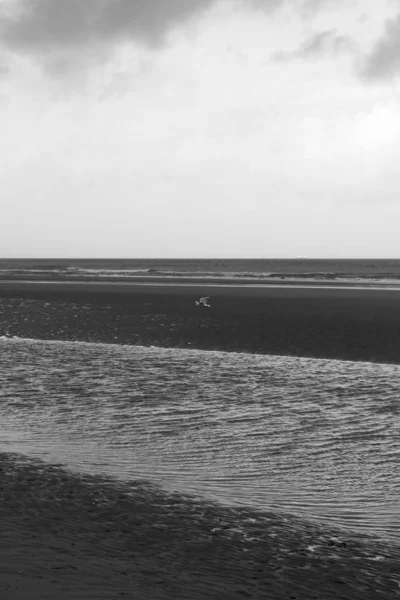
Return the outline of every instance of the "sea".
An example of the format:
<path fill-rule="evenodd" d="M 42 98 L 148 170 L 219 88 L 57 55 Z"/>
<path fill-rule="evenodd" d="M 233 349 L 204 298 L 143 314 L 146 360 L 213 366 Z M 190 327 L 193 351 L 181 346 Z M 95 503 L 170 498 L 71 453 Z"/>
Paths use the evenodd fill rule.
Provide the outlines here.
<path fill-rule="evenodd" d="M 168 491 L 184 493 L 232 506 L 249 506 L 258 510 L 296 515 L 328 526 L 400 543 L 400 366 L 219 352 L 18 339 L 0 339 L 0 452 L 15 452 L 50 463 L 61 464 L 76 472 L 105 475 L 126 482 L 144 479 Z"/>
<path fill-rule="evenodd" d="M 352 535 L 361 534 L 400 545 L 400 365 L 238 353 L 9 338 L 0 338 L 0 453 L 17 453 L 52 464 L 60 464 L 74 472 L 101 475 L 126 483 L 144 479 L 168 492 L 179 492 L 228 506 L 246 506 L 264 512 L 292 515 Z M 0 260 L 1 274 L 37 272 L 91 272 L 96 278 L 111 272 L 120 278 L 137 271 L 172 273 L 254 276 L 281 273 L 298 277 L 326 274 L 349 278 L 400 279 L 400 261 L 305 261 L 259 261 L 63 260 Z"/>
<path fill-rule="evenodd" d="M 89 277 L 98 279 L 115 278 L 123 280 L 140 277 L 172 277 L 245 278 L 263 280 L 278 278 L 345 280 L 376 280 L 400 281 L 400 259 L 308 259 L 304 258 L 288 259 L 265 259 L 258 259 L 0 259 L 0 279 L 20 277 L 34 277 L 47 278 L 60 277 L 64 278 Z"/>

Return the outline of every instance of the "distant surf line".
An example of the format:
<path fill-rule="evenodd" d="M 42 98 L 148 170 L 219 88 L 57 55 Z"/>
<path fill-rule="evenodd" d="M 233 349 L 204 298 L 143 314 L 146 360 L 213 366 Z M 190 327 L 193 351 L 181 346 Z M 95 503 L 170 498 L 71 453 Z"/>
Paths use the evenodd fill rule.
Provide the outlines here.
<path fill-rule="evenodd" d="M 99 280 L 95 281 L 59 280 L 0 280 L 0 290 L 3 284 L 14 285 L 36 286 L 36 284 L 53 286 L 58 285 L 95 286 L 106 286 L 115 287 L 119 286 L 130 287 L 183 287 L 232 288 L 241 289 L 245 288 L 258 289 L 267 289 L 271 288 L 280 289 L 318 289 L 347 290 L 351 291 L 358 290 L 364 290 L 389 291 L 400 292 L 400 284 L 397 288 L 389 285 L 374 283 L 370 285 L 359 285 L 355 283 L 342 284 L 304 283 L 299 284 L 290 282 L 284 283 L 272 283 L 268 282 L 262 283 L 227 283 L 219 281 L 217 282 L 172 282 L 164 280 L 156 281 L 103 281 Z"/>

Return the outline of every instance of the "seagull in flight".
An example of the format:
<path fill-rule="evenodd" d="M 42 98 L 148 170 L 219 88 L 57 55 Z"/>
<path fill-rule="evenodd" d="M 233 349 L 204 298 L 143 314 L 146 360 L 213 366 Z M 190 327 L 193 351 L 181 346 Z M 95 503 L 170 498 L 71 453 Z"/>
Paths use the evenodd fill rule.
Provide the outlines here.
<path fill-rule="evenodd" d="M 202 306 L 211 307 L 211 305 L 206 302 L 211 298 L 209 297 L 203 297 L 198 301 L 196 301 L 196 305 L 198 306 Z"/>

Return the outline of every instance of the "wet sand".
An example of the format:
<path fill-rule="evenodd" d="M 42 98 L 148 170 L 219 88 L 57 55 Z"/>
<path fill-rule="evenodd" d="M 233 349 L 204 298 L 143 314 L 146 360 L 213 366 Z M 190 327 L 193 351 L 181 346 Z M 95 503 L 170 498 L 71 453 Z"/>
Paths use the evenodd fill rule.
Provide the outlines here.
<path fill-rule="evenodd" d="M 172 496 L 139 482 L 130 493 L 118 484 L 100 478 L 75 476 L 60 468 L 19 461 L 17 457 L 0 453 L 0 600 L 79 599 L 185 599 L 189 600 L 249 598 L 279 600 L 384 599 L 400 597 L 399 548 L 370 539 L 357 538 L 318 527 L 293 517 L 259 513 L 246 509 L 227 509 L 178 495 Z M 295 287 L 247 287 L 159 285 L 0 283 L 0 335 L 36 338 L 243 351 L 400 363 L 400 291 L 367 289 Z M 211 295 L 212 309 L 197 308 L 193 301 L 201 295 Z"/>
<path fill-rule="evenodd" d="M 186 284 L 121 284 L 61 282 L 15 282 L 0 282 L 0 335 L 53 339 L 237 351 L 270 354 L 371 361 L 400 364 L 400 289 L 344 287 L 333 284 L 329 287 L 273 285 L 262 286 Z M 195 307 L 195 300 L 204 295 L 211 296 L 211 308 Z"/>
<path fill-rule="evenodd" d="M 242 509 L 231 509 L 177 495 L 170 495 L 139 481 L 128 489 L 102 478 L 74 475 L 58 467 L 23 461 L 17 456 L 2 454 L 0 459 L 0 594 L 2 600 L 114 599 L 119 598 L 141 599 L 230 600 L 246 598 L 279 600 L 384 599 L 400 597 L 399 548 L 365 538 L 350 538 L 291 517 Z"/>

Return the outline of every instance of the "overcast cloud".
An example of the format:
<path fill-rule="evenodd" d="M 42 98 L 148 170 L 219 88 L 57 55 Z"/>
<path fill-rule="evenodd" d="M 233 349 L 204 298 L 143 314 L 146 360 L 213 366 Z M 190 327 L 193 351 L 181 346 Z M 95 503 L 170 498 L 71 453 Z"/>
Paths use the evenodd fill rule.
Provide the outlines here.
<path fill-rule="evenodd" d="M 271 58 L 274 61 L 280 62 L 289 60 L 304 59 L 313 59 L 322 57 L 328 54 L 336 54 L 344 52 L 352 52 L 356 50 L 356 46 L 350 36 L 340 35 L 334 30 L 329 30 L 317 33 L 302 43 L 298 49 L 287 52 L 274 52 Z"/>
<path fill-rule="evenodd" d="M 368 55 L 362 70 L 362 74 L 365 78 L 373 81 L 380 80 L 389 79 L 400 76 L 400 13 L 396 18 L 388 20 L 385 26 L 383 34 L 378 40 L 371 51 Z"/>
<path fill-rule="evenodd" d="M 192 0 L 32 0 L 28 1 L 0 0 L 0 203 L 2 228 L 0 256 L 300 256 L 400 256 L 398 225 L 399 216 L 400 87 L 398 83 L 399 29 L 398 7 L 390 0 L 382 0 L 378 12 L 376 0 L 303 0 Z"/>
<path fill-rule="evenodd" d="M 143 41 L 152 44 L 158 44 L 168 30 L 177 23 L 181 23 L 196 14 L 207 9 L 214 0 L 66 0 L 22 0 L 16 4 L 15 11 L 7 10 L 0 21 L 3 40 L 11 47 L 23 51 L 43 51 L 74 46 L 83 47 L 100 42 L 114 42 L 127 39 Z"/>

